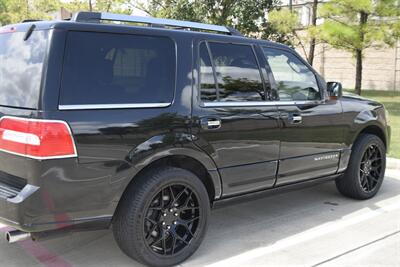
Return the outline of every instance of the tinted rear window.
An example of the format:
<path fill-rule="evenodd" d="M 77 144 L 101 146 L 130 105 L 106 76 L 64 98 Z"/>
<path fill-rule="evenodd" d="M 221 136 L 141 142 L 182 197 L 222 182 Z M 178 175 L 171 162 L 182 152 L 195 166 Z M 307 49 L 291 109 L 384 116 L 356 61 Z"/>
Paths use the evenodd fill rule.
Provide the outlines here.
<path fill-rule="evenodd" d="M 175 83 L 175 46 L 172 40 L 162 37 L 100 33 L 78 32 L 69 32 L 67 39 L 67 43 L 64 61 L 60 100 L 60 104 L 65 105 L 88 104 L 124 104 L 147 103 L 170 103 L 173 98 Z"/>
<path fill-rule="evenodd" d="M 38 104 L 42 74 L 42 71 L 46 53 L 48 36 L 48 31 L 34 31 L 28 40 L 24 41 L 25 32 L 4 33 L 0 35 L 0 105 L 15 107 L 36 109 Z"/>

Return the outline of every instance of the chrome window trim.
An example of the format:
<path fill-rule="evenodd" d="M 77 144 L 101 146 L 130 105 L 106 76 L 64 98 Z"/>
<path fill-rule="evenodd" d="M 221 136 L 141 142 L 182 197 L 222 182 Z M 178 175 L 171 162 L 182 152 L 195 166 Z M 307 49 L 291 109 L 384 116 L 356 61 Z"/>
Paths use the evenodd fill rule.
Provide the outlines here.
<path fill-rule="evenodd" d="M 133 104 L 84 104 L 64 105 L 60 105 L 58 106 L 59 110 L 89 110 L 108 109 L 125 109 L 146 108 L 163 108 L 167 107 L 171 105 L 171 103 L 137 103 Z"/>
<path fill-rule="evenodd" d="M 261 101 L 233 102 L 203 102 L 202 101 L 201 106 L 206 108 L 221 107 L 244 107 L 263 106 L 280 106 L 301 105 L 317 105 L 322 104 L 325 102 L 320 100 L 319 100 L 317 101 Z"/>
<path fill-rule="evenodd" d="M 194 22 L 186 21 L 182 21 L 170 19 L 166 19 L 150 17 L 139 16 L 135 16 L 102 12 L 100 19 L 103 20 L 130 22 L 146 23 L 147 24 L 161 25 L 177 27 L 190 28 L 204 30 L 214 31 L 219 32 L 230 33 L 230 31 L 227 27 L 223 26 Z"/>

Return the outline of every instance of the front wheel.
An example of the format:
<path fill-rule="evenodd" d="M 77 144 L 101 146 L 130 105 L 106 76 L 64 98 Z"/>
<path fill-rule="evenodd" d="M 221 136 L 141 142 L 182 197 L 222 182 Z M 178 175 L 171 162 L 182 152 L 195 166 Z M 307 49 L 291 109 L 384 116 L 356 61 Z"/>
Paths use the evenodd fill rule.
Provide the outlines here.
<path fill-rule="evenodd" d="M 348 167 L 343 176 L 343 177 L 336 179 L 336 186 L 340 193 L 348 197 L 356 199 L 367 199 L 373 197 L 378 191 L 383 181 L 386 167 L 386 150 L 385 146 L 380 138 L 374 135 L 368 134 L 362 134 L 357 140 L 353 146 L 351 155 Z"/>
<path fill-rule="evenodd" d="M 199 178 L 189 171 L 172 167 L 154 169 L 138 178 L 135 182 L 130 185 L 122 198 L 113 222 L 113 230 L 116 241 L 124 253 L 140 262 L 150 266 L 171 266 L 180 263 L 194 253 L 199 246 L 205 234 L 210 210 L 210 203 L 207 191 Z"/>

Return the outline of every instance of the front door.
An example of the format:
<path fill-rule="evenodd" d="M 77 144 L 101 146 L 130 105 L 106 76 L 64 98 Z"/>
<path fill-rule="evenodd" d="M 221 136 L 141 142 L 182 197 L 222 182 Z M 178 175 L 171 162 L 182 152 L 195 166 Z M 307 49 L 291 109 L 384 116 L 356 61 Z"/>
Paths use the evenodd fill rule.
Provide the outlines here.
<path fill-rule="evenodd" d="M 272 86 L 278 90 L 279 99 L 276 103 L 280 114 L 281 131 L 280 136 L 281 143 L 279 168 L 277 181 L 277 185 L 285 184 L 324 176 L 336 173 L 340 157 L 340 152 L 343 147 L 343 134 L 342 109 L 340 101 L 325 99 L 323 87 L 314 73 L 297 54 L 288 49 L 280 49 L 269 47 L 262 47 L 265 56 L 273 76 Z"/>
<path fill-rule="evenodd" d="M 193 110 L 194 126 L 192 131 L 197 145 L 212 157 L 216 164 L 222 179 L 223 189 L 223 196 L 232 195 L 272 187 L 275 183 L 279 150 L 279 131 L 277 107 L 268 101 L 269 89 L 264 81 L 266 77 L 265 67 L 260 67 L 253 44 L 244 43 L 228 43 L 208 40 L 210 41 L 200 41 L 195 45 L 198 49 L 195 54 L 197 59 L 198 68 L 194 75 L 197 82 L 194 91 Z"/>

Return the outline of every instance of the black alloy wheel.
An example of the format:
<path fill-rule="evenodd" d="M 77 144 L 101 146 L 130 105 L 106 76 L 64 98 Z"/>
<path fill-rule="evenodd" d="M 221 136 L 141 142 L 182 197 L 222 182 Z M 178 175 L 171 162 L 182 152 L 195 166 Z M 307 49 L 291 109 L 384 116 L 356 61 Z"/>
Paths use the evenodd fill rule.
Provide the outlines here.
<path fill-rule="evenodd" d="M 195 235 L 199 225 L 200 213 L 198 198 L 194 192 L 187 186 L 179 184 L 172 184 L 160 190 L 153 198 L 147 210 L 144 225 L 144 236 L 147 244 L 155 253 L 162 255 L 173 255 L 179 252 L 189 245 Z"/>
<path fill-rule="evenodd" d="M 159 267 L 174 266 L 180 263 L 192 255 L 200 245 L 206 233 L 211 205 L 208 192 L 201 179 L 188 170 L 167 166 L 150 169 L 136 177 L 128 187 L 121 199 L 113 219 L 113 232 L 118 245 L 125 254 L 146 265 Z"/>
<path fill-rule="evenodd" d="M 343 175 L 336 180 L 336 186 L 339 192 L 345 196 L 356 199 L 367 199 L 373 197 L 379 190 L 382 184 L 384 177 L 386 165 L 386 148 L 381 138 L 375 135 L 369 134 L 361 134 L 352 147 L 352 151 L 347 168 Z"/>
<path fill-rule="evenodd" d="M 374 190 L 378 184 L 381 176 L 382 168 L 382 157 L 381 152 L 378 146 L 372 143 L 365 151 L 360 164 L 360 182 L 363 190 L 368 193 Z"/>

